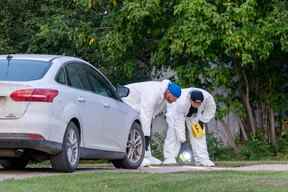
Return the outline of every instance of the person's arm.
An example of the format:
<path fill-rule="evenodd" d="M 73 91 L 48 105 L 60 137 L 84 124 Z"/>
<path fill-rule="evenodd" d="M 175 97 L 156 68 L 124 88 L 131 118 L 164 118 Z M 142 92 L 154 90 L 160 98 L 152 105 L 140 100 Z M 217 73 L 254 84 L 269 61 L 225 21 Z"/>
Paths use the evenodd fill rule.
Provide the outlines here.
<path fill-rule="evenodd" d="M 166 117 L 166 121 L 168 125 L 168 129 L 174 129 L 175 127 L 175 121 L 173 113 L 174 115 L 175 113 L 175 109 L 176 105 L 174 104 L 167 104 L 167 108 L 165 116 Z"/>
<path fill-rule="evenodd" d="M 140 120 L 142 124 L 142 126 L 144 133 L 145 136 L 150 136 L 151 126 L 152 121 L 156 104 L 157 102 L 157 97 L 156 97 L 152 95 L 149 97 L 145 97 L 141 98 L 140 111 Z"/>
<path fill-rule="evenodd" d="M 184 106 L 181 104 L 180 104 L 176 106 L 175 113 L 175 120 L 174 124 L 176 132 L 176 135 L 179 142 L 184 143 L 186 140 L 185 122 L 185 114 L 186 116 L 185 106 Z"/>
<path fill-rule="evenodd" d="M 213 118 L 214 118 L 216 111 L 216 104 L 212 95 L 208 95 L 210 96 L 206 98 L 208 99 L 205 101 L 204 108 L 203 112 L 199 114 L 198 121 L 201 121 L 203 123 L 207 123 Z"/>

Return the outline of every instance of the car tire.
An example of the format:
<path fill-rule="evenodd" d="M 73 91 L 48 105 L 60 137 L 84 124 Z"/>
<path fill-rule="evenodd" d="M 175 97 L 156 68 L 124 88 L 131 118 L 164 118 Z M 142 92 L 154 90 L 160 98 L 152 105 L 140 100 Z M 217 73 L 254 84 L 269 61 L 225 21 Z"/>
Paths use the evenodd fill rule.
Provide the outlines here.
<path fill-rule="evenodd" d="M 0 160 L 0 163 L 3 168 L 9 170 L 20 170 L 24 169 L 27 165 L 29 161 L 28 159 L 18 158 L 14 158 L 16 159 L 10 159 Z"/>
<path fill-rule="evenodd" d="M 62 147 L 62 151 L 58 154 L 52 157 L 51 160 L 52 168 L 57 171 L 66 172 L 72 172 L 76 170 L 79 164 L 80 154 L 80 135 L 78 129 L 78 128 L 75 123 L 71 122 L 70 122 L 67 127 L 66 131 L 64 135 Z"/>
<path fill-rule="evenodd" d="M 145 152 L 145 138 L 143 132 L 139 123 L 134 123 L 131 128 L 129 134 L 127 144 L 125 157 L 123 159 L 117 160 L 112 160 L 113 166 L 117 168 L 128 169 L 135 169 L 139 168 L 143 160 Z"/>

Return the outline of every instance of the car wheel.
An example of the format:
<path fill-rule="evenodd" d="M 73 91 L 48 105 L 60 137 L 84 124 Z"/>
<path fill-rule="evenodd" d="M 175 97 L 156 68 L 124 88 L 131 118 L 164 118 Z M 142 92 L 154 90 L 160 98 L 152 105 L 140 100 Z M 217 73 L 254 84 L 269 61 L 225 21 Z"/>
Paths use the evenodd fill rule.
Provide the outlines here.
<path fill-rule="evenodd" d="M 1 166 L 5 169 L 14 170 L 19 170 L 24 169 L 27 165 L 29 161 L 28 159 L 16 158 L 14 159 L 10 159 L 0 160 L 0 162 Z"/>
<path fill-rule="evenodd" d="M 70 122 L 67 127 L 64 137 L 62 147 L 62 152 L 51 158 L 51 160 L 52 168 L 57 171 L 69 172 L 73 172 L 78 166 L 79 165 L 80 151 L 79 152 L 80 138 L 78 128 L 73 122 Z"/>
<path fill-rule="evenodd" d="M 141 164 L 143 160 L 145 152 L 144 147 L 144 145 L 145 141 L 143 132 L 140 125 L 138 123 L 134 123 L 131 128 L 130 131 L 128 138 L 127 144 L 125 157 L 123 159 L 119 160 L 114 160 L 112 161 L 113 165 L 117 168 L 130 169 L 137 169 Z"/>

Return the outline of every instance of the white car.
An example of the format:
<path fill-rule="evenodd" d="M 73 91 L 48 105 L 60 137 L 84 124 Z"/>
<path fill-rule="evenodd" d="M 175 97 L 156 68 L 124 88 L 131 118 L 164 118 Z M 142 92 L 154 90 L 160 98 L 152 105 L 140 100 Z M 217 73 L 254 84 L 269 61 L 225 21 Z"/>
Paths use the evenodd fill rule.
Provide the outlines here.
<path fill-rule="evenodd" d="M 116 89 L 102 73 L 86 61 L 78 58 L 63 56 L 41 55 L 19 55 L 0 55 L 0 164 L 7 169 L 23 169 L 30 160 L 40 161 L 50 159 L 53 169 L 60 171 L 72 172 L 78 167 L 79 159 L 104 159 L 111 160 L 115 167 L 120 168 L 135 169 L 139 167 L 144 157 L 144 137 L 139 119 L 139 114 L 122 101 L 120 97 L 125 97 L 130 93 L 128 88 L 120 87 Z"/>

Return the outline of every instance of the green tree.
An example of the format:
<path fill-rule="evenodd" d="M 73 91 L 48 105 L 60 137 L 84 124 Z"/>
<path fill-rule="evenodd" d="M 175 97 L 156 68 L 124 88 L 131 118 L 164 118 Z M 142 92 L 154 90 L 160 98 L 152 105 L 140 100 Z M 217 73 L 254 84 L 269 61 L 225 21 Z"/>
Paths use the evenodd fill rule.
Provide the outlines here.
<path fill-rule="evenodd" d="M 151 78 L 151 71 L 155 68 L 168 67 L 177 71 L 177 80 L 184 87 L 194 86 L 204 88 L 214 93 L 217 99 L 218 109 L 217 116 L 219 120 L 232 111 L 240 116 L 244 138 L 253 137 L 258 134 L 262 135 L 266 141 L 276 145 L 276 139 L 281 130 L 275 128 L 282 112 L 287 111 L 288 106 L 287 93 L 283 92 L 283 87 L 287 87 L 288 17 L 288 1 L 276 0 L 182 0 L 77 0 L 68 1 L 52 0 L 21 0 L 3 0 L 0 15 L 0 52 L 4 54 L 11 53 L 33 53 L 62 54 L 76 56 L 88 60 L 106 73 L 113 82 L 123 84 L 135 81 L 147 80 Z M 225 130 L 229 132 L 229 127 L 225 126 Z"/>
<path fill-rule="evenodd" d="M 147 0 L 143 1 L 137 0 L 127 1 L 123 0 L 121 8 L 114 9 L 115 13 L 111 15 L 112 30 L 104 36 L 100 46 L 104 48 L 103 52 L 108 62 L 123 63 L 123 67 L 132 65 L 131 68 L 135 71 L 136 66 L 140 64 L 144 66 L 149 70 L 154 66 L 169 66 L 177 71 L 179 81 L 184 87 L 193 86 L 199 86 L 215 92 L 219 106 L 218 115 L 220 119 L 229 112 L 235 112 L 241 116 L 244 134 L 253 137 L 259 132 L 272 144 L 276 145 L 275 114 L 282 108 L 287 105 L 287 94 L 281 92 L 281 88 L 287 81 L 287 75 L 281 72 L 284 65 L 282 61 L 287 62 L 287 41 L 288 27 L 287 2 L 278 0 L 273 1 L 261 0 L 240 0 L 236 1 L 224 0 L 211 1 L 207 0 L 183 0 L 175 1 Z"/>

